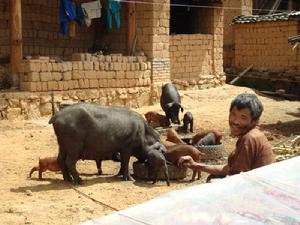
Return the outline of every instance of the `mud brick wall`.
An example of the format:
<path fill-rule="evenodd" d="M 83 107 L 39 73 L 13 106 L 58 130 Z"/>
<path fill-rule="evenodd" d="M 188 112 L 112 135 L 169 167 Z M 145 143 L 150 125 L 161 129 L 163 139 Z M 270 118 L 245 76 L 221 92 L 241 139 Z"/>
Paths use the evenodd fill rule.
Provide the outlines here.
<path fill-rule="evenodd" d="M 78 89 L 101 88 L 117 88 L 140 87 L 150 86 L 151 82 L 151 63 L 147 61 L 146 56 L 139 56 L 125 57 L 120 54 L 103 56 L 103 55 L 94 56 L 86 53 L 81 54 L 72 54 L 73 61 L 65 62 L 56 62 L 48 57 L 43 57 L 26 61 L 22 65 L 22 69 L 20 89 L 24 91 L 38 92 L 43 91 L 58 91 Z"/>
<path fill-rule="evenodd" d="M 203 14 L 206 19 L 205 25 L 201 25 L 200 20 L 198 26 L 199 32 L 204 32 L 207 34 L 199 34 L 177 35 L 170 36 L 170 46 L 171 68 L 171 79 L 178 84 L 180 88 L 206 88 L 222 84 L 224 83 L 225 79 L 223 71 L 223 9 L 214 9 L 207 12 L 198 12 Z"/>
<path fill-rule="evenodd" d="M 272 22 L 257 23 L 241 24 L 234 24 L 235 46 L 235 68 L 246 68 L 253 63 L 253 69 L 258 70 L 264 70 L 276 72 L 293 71 L 300 71 L 299 54 L 299 50 L 298 46 L 293 52 L 292 45 L 288 43 L 288 37 L 292 36 L 299 35 L 299 23 L 296 21 L 276 21 Z"/>
<path fill-rule="evenodd" d="M 137 16 L 136 15 L 137 23 L 137 50 L 145 52 L 146 56 L 151 60 L 153 64 L 153 68 L 152 73 L 153 78 L 152 82 L 159 85 L 164 82 L 168 82 L 170 79 L 170 68 L 169 45 L 169 27 L 170 9 L 169 0 L 154 0 L 151 2 L 159 4 L 146 5 L 148 4 L 137 4 L 136 8 Z"/>
<path fill-rule="evenodd" d="M 172 80 L 175 79 L 188 81 L 193 80 L 197 82 L 202 79 L 206 79 L 207 75 L 212 78 L 213 72 L 213 59 L 212 50 L 213 40 L 213 36 L 208 34 L 195 34 L 193 35 L 178 35 L 170 36 L 170 48 L 171 64 L 171 68 Z"/>
<path fill-rule="evenodd" d="M 224 64 L 224 68 L 226 68 L 234 66 L 234 36 L 233 27 L 231 23 L 233 18 L 240 15 L 252 15 L 252 9 L 253 5 L 252 0 L 224 0 L 223 3 L 225 9 L 224 10 L 224 51 L 223 56 Z"/>

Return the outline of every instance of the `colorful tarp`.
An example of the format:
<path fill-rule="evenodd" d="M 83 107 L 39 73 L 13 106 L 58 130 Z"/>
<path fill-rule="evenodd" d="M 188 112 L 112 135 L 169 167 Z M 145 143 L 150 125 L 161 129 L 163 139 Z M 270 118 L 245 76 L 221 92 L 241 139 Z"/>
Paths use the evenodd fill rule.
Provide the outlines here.
<path fill-rule="evenodd" d="M 146 224 L 157 225 L 196 225 L 216 224 L 220 225 L 231 224 L 229 225 L 241 224 L 245 225 L 252 224 L 300 225 L 300 156 L 291 159 L 253 170 L 248 172 L 222 179 L 214 183 L 197 185 L 183 190 L 173 191 L 139 205 L 93 220 L 82 223 L 82 225 L 93 225 L 97 224 L 106 225 L 142 225 Z"/>

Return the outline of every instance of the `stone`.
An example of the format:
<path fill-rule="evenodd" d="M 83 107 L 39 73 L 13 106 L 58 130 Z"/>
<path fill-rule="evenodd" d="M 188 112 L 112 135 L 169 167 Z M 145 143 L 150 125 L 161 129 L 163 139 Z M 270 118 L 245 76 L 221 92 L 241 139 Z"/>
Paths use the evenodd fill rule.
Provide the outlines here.
<path fill-rule="evenodd" d="M 52 113 L 52 104 L 50 103 L 43 103 L 45 104 L 41 104 L 39 108 L 39 109 L 41 116 L 51 115 Z"/>
<path fill-rule="evenodd" d="M 6 112 L 7 113 L 6 116 L 8 120 L 13 120 L 18 119 L 21 115 L 21 108 L 8 108 Z"/>

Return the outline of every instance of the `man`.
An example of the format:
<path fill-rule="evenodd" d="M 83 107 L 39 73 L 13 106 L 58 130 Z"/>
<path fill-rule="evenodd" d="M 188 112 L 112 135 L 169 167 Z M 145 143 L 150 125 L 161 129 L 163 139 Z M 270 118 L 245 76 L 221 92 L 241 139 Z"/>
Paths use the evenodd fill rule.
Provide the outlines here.
<path fill-rule="evenodd" d="M 245 172 L 275 162 L 275 158 L 271 148 L 271 146 L 266 137 L 257 127 L 259 120 L 263 110 L 263 105 L 257 97 L 256 95 L 244 93 L 237 96 L 231 103 L 229 117 L 229 123 L 231 135 L 238 137 L 235 150 L 229 155 L 227 164 L 223 165 L 209 165 L 194 162 L 190 156 L 184 156 L 179 159 L 179 164 L 181 166 L 206 172 L 214 176 L 221 177 L 223 176 L 237 174 L 241 172 Z"/>

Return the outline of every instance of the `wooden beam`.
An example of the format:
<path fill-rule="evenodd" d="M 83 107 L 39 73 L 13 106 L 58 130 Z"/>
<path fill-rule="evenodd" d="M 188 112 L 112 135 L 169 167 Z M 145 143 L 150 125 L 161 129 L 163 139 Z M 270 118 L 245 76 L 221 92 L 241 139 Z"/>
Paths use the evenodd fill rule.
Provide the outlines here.
<path fill-rule="evenodd" d="M 128 18 L 127 25 L 127 30 L 128 28 L 127 35 L 127 53 L 128 55 L 132 55 L 133 54 L 135 50 L 136 34 L 136 7 L 135 3 L 127 3 Z"/>
<path fill-rule="evenodd" d="M 235 78 L 231 81 L 228 83 L 232 85 L 233 84 L 237 81 L 243 76 L 250 70 L 252 69 L 253 65 L 252 63 L 251 65 L 244 70 Z"/>
<path fill-rule="evenodd" d="M 10 60 L 11 78 L 12 86 L 14 87 L 18 87 L 19 85 L 19 73 L 23 56 L 22 45 L 22 25 L 21 4 L 21 0 L 10 0 L 10 32 Z"/>

